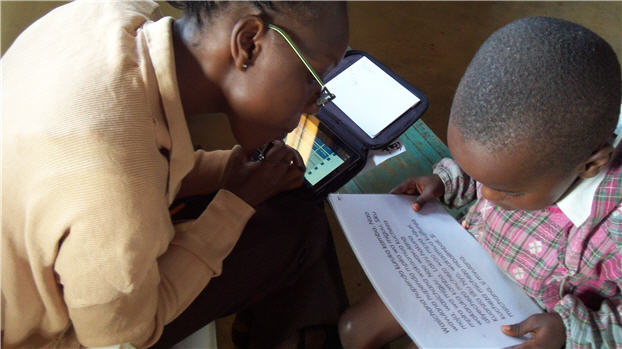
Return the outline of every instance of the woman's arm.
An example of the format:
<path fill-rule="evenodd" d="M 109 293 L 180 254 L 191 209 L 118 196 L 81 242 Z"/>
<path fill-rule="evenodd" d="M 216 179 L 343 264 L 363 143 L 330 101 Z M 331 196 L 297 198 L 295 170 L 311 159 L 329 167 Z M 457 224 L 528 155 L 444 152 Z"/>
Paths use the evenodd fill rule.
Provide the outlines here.
<path fill-rule="evenodd" d="M 197 150 L 195 153 L 195 164 L 192 170 L 184 179 L 181 187 L 177 195 L 180 198 L 197 195 L 206 195 L 215 193 L 222 188 L 223 182 L 223 174 L 229 158 L 231 154 L 231 150 L 221 150 L 211 151 Z"/>

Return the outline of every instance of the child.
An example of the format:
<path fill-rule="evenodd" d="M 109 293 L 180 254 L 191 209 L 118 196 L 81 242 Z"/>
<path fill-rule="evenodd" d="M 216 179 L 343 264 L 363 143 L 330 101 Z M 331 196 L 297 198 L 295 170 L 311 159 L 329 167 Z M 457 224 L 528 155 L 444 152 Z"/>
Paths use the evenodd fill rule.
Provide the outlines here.
<path fill-rule="evenodd" d="M 612 137 L 620 110 L 620 67 L 612 48 L 594 33 L 580 26 L 560 19 L 534 17 L 518 20 L 498 30 L 482 45 L 465 72 L 455 94 L 448 127 L 448 146 L 454 159 L 444 159 L 434 167 L 433 175 L 410 178 L 394 189 L 392 193 L 419 194 L 412 206 L 418 211 L 426 201 L 438 198 L 454 208 L 473 203 L 462 223 L 484 247 L 502 269 L 542 306 L 545 312 L 531 316 L 520 323 L 502 326 L 501 331 L 510 336 L 532 335 L 520 348 L 557 348 L 622 347 L 622 206 L 622 154 L 612 147 Z M 404 333 L 375 294 L 345 311 L 340 321 L 340 335 L 346 349 L 376 347 L 388 342 Z"/>
<path fill-rule="evenodd" d="M 246 340 L 251 347 L 296 347 L 300 343 L 312 344 L 327 338 L 321 326 L 335 326 L 346 302 L 323 208 L 273 196 L 302 184 L 304 169 L 299 154 L 278 140 L 297 125 L 300 112 L 315 113 L 320 87 L 298 55 L 273 25 L 287 32 L 321 77 L 341 60 L 349 40 L 346 8 L 344 3 L 196 2 L 178 4 L 186 10 L 182 18 L 161 17 L 156 1 L 75 1 L 57 8 L 26 29 L 2 57 L 3 178 L 2 197 L 2 347 L 56 348 L 99 347 L 129 343 L 135 347 L 169 346 L 214 319 L 242 311 L 248 315 Z M 185 118 L 226 112 L 239 145 L 228 151 L 194 152 Z M 174 227 L 169 210 L 175 198 L 211 193 L 213 199 L 195 220 Z M 273 141 L 262 162 L 250 157 L 256 148 Z"/>

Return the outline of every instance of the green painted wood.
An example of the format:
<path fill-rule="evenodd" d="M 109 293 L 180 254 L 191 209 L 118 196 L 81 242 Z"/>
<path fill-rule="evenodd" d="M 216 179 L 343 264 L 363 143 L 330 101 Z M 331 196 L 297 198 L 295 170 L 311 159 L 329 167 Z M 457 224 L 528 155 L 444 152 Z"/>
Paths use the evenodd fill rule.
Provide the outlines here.
<path fill-rule="evenodd" d="M 449 157 L 450 153 L 447 147 L 422 120 L 417 120 L 401 137 L 407 151 L 390 159 L 366 173 L 358 175 L 341 188 L 338 193 L 386 193 L 409 177 L 419 175 L 424 175 L 431 174 L 433 165 L 444 157 Z M 447 209 L 454 217 L 458 217 L 462 211 Z"/>
<path fill-rule="evenodd" d="M 338 191 L 341 193 L 385 193 L 389 191 L 394 187 L 410 176 L 431 174 L 432 165 L 444 157 L 449 156 L 449 152 L 446 146 L 429 128 L 422 120 L 417 120 L 401 137 L 407 151 L 390 159 L 368 172 L 357 176 Z"/>

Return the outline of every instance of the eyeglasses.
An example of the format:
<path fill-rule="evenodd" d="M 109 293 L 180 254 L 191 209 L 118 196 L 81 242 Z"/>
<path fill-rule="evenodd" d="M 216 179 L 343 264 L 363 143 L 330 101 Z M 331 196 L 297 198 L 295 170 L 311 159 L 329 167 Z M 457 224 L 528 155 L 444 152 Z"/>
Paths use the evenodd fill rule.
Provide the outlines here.
<path fill-rule="evenodd" d="M 274 30 L 280 34 L 287 42 L 295 52 L 312 75 L 321 87 L 320 95 L 316 101 L 315 104 L 319 107 L 323 106 L 334 99 L 336 96 L 329 91 L 321 79 L 311 66 L 307 60 L 288 35 L 280 28 L 272 24 L 268 24 L 269 28 Z"/>

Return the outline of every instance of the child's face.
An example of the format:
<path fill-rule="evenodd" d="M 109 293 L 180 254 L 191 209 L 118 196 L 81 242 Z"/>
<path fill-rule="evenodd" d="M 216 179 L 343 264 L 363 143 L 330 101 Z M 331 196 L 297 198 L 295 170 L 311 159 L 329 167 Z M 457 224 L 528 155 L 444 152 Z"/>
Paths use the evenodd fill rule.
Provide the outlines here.
<path fill-rule="evenodd" d="M 559 173 L 562 171 L 548 171 L 551 173 L 538 173 L 535 169 L 535 160 L 521 147 L 517 145 L 514 149 L 494 154 L 482 145 L 472 141 L 465 141 L 457 127 L 450 121 L 448 129 L 448 143 L 450 151 L 455 160 L 468 175 L 482 184 L 481 192 L 483 197 L 497 205 L 507 209 L 535 210 L 545 208 L 554 204 L 561 199 L 578 177 L 580 172 L 579 168 L 565 173 Z"/>
<path fill-rule="evenodd" d="M 256 58 L 230 91 L 227 97 L 230 109 L 229 113 L 233 132 L 240 144 L 247 149 L 252 149 L 274 139 L 281 139 L 297 126 L 301 113 L 315 113 L 319 110 L 315 103 L 320 91 L 320 86 L 284 38 L 275 31 L 268 29 L 262 40 L 260 50 Z M 342 59 L 348 40 L 347 27 L 339 22 L 347 23 L 346 18 L 325 18 L 316 23 L 305 26 L 291 22 L 281 28 L 287 32 L 317 73 L 322 79 Z"/>

